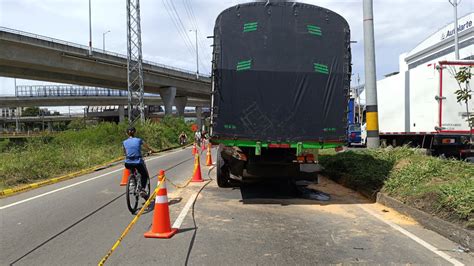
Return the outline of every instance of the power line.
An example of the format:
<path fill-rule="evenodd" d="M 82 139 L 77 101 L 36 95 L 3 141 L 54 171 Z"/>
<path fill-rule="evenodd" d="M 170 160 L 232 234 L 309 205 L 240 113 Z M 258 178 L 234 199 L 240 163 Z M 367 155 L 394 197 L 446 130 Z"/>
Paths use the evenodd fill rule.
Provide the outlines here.
<path fill-rule="evenodd" d="M 202 32 L 197 21 L 196 17 L 195 17 L 193 8 L 192 3 L 188 0 L 183 0 L 183 4 L 186 10 L 189 20 L 194 28 L 198 30 L 199 44 L 202 47 L 201 50 L 208 51 L 202 48 L 207 47 L 209 46 L 203 41 Z M 200 53 L 202 54 L 206 57 L 206 61 L 204 61 L 207 67 L 209 67 L 209 64 L 208 64 L 211 60 L 210 54 L 208 53 Z"/>
<path fill-rule="evenodd" d="M 182 30 L 179 26 L 177 21 L 170 7 L 168 6 L 169 4 L 166 0 L 162 0 L 162 2 L 175 27 L 177 29 L 178 33 L 184 42 L 185 45 L 187 49 L 190 54 L 190 56 L 193 56 L 193 50 L 192 45 L 185 41 L 187 41 L 186 37 L 183 35 L 183 31 Z M 187 33 L 184 34 L 187 35 Z M 189 42 L 189 37 L 188 40 Z"/>

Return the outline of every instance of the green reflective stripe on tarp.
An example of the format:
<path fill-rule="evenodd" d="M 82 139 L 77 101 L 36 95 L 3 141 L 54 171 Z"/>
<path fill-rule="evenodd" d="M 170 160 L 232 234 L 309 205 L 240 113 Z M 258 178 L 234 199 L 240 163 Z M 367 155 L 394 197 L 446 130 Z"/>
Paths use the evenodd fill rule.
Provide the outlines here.
<path fill-rule="evenodd" d="M 248 23 L 244 24 L 243 32 L 245 33 L 246 32 L 256 31 L 258 26 L 258 22 L 250 22 L 252 23 Z"/>
<path fill-rule="evenodd" d="M 251 68 L 252 60 L 245 60 L 247 61 L 242 61 L 238 62 L 236 67 L 237 71 L 246 70 L 250 69 Z"/>
<path fill-rule="evenodd" d="M 329 74 L 329 71 L 328 66 L 322 64 L 314 63 L 314 71 L 319 73 L 328 74 Z"/>
<path fill-rule="evenodd" d="M 314 35 L 321 36 L 322 36 L 322 33 L 321 28 L 313 25 L 307 25 L 307 29 L 309 33 Z"/>
<path fill-rule="evenodd" d="M 332 142 L 328 143 L 320 142 L 287 142 L 282 144 L 290 144 L 290 147 L 294 149 L 323 149 L 334 148 L 343 146 L 343 141 L 339 142 Z M 227 146 L 248 147 L 252 147 L 258 149 L 264 148 L 268 148 L 268 145 L 272 143 L 248 140 L 231 140 L 217 139 L 213 139 L 212 142 L 218 144 L 223 144 Z"/>

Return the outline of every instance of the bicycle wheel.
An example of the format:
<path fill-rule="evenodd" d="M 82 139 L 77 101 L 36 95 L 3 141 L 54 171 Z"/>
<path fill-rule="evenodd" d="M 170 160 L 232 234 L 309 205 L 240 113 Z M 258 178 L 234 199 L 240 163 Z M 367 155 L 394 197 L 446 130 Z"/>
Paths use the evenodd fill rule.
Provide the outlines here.
<path fill-rule="evenodd" d="M 148 197 L 148 199 L 151 195 L 150 180 L 150 178 L 148 178 L 147 181 L 147 185 L 145 189 L 147 193 Z"/>
<path fill-rule="evenodd" d="M 137 187 L 137 181 L 136 176 L 132 174 L 129 178 L 128 181 L 126 189 L 126 194 L 127 206 L 129 210 L 134 215 L 137 209 L 139 199 L 139 195 Z"/>

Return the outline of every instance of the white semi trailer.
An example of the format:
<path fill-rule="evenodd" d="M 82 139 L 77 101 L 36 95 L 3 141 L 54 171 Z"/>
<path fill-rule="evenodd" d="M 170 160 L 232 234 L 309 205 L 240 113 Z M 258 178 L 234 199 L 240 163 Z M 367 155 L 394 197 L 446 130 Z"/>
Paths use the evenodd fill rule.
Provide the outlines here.
<path fill-rule="evenodd" d="M 474 152 L 468 144 L 470 136 L 474 132 L 469 126 L 467 119 L 468 112 L 474 116 L 474 94 L 469 103 L 468 111 L 464 103 L 458 103 L 455 91 L 460 88 L 454 76 L 461 67 L 474 67 L 474 60 L 458 60 L 456 61 L 442 61 L 428 62 L 404 72 L 378 81 L 379 128 L 381 141 L 389 145 L 397 146 L 404 145 L 410 145 L 425 148 L 437 155 L 444 154 L 448 156 L 459 156 L 463 157 L 472 156 Z"/>

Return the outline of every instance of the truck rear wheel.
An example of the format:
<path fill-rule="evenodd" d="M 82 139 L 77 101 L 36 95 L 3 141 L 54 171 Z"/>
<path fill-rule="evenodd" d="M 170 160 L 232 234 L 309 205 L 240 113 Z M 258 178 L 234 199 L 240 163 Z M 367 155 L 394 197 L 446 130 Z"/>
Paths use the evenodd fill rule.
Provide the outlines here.
<path fill-rule="evenodd" d="M 227 166 L 221 155 L 221 149 L 218 149 L 217 154 L 217 160 L 216 165 L 217 171 L 216 169 L 217 182 L 218 186 L 222 188 L 227 188 L 232 186 L 230 178 L 230 170 L 228 164 Z"/>

